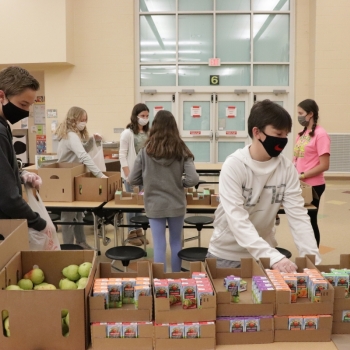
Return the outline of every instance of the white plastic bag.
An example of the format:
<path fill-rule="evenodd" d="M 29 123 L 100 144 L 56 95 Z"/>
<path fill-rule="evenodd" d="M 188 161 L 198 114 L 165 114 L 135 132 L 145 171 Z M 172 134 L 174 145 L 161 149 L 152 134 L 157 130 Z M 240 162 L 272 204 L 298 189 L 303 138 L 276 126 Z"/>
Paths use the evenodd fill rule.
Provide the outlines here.
<path fill-rule="evenodd" d="M 98 146 L 94 137 L 92 137 L 93 141 L 93 145 L 92 147 L 88 153 L 94 162 L 97 167 L 103 172 L 107 171 L 106 170 L 106 168 L 103 152 L 102 142 L 101 145 L 102 146 Z"/>
<path fill-rule="evenodd" d="M 33 188 L 26 183 L 25 188 L 28 200 L 28 204 L 34 212 L 37 212 L 41 218 L 45 220 L 50 229 L 48 234 L 43 231 L 38 231 L 30 227 L 28 231 L 29 235 L 29 245 L 31 250 L 61 250 L 60 245 L 55 227 L 44 205 L 38 192 L 36 191 L 36 198 L 33 192 Z"/>

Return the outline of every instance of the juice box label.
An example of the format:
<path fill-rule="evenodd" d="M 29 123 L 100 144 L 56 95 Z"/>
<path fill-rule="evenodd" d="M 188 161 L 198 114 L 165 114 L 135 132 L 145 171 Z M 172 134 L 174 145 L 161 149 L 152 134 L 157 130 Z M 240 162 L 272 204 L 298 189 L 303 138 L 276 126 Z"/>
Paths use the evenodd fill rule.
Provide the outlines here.
<path fill-rule="evenodd" d="M 344 310 L 342 313 L 342 322 L 350 322 L 350 310 Z"/>
<path fill-rule="evenodd" d="M 234 319 L 230 319 L 230 332 L 235 333 L 245 332 L 245 320 L 242 318 L 232 318 Z"/>
<path fill-rule="evenodd" d="M 110 284 L 107 286 L 109 293 L 109 308 L 121 308 L 122 306 L 122 296 L 121 298 L 122 290 L 122 284 L 120 283 L 116 283 L 114 284 Z"/>
<path fill-rule="evenodd" d="M 307 330 L 316 330 L 318 327 L 318 317 L 312 316 L 304 316 L 304 329 Z"/>
<path fill-rule="evenodd" d="M 135 279 L 131 279 L 129 280 L 123 280 L 122 283 L 122 287 L 123 291 L 122 296 L 123 294 L 123 298 L 122 300 L 123 304 L 133 304 L 134 302 L 134 288 L 136 283 Z"/>
<path fill-rule="evenodd" d="M 293 317 L 289 317 L 289 330 L 302 330 L 303 328 L 303 318 L 301 317 L 295 317 L 291 316 Z"/>
<path fill-rule="evenodd" d="M 260 331 L 260 319 L 258 318 L 246 318 L 245 321 L 245 331 L 248 332 L 256 332 Z"/>
<path fill-rule="evenodd" d="M 177 281 L 173 280 L 175 281 L 169 281 L 169 294 L 170 304 L 171 306 L 176 305 L 180 305 L 182 304 L 181 297 L 181 281 Z"/>
<path fill-rule="evenodd" d="M 184 337 L 184 324 L 170 324 L 169 327 L 169 338 L 174 339 L 183 339 Z"/>
<path fill-rule="evenodd" d="M 191 323 L 185 323 L 184 326 L 184 337 L 189 339 L 198 338 L 200 337 L 200 327 L 199 323 L 195 323 L 189 322 Z"/>
<path fill-rule="evenodd" d="M 122 337 L 125 338 L 137 338 L 138 336 L 138 330 L 137 323 L 124 323 L 122 329 Z"/>
<path fill-rule="evenodd" d="M 168 298 L 169 296 L 169 289 L 168 285 L 160 285 L 156 286 L 156 284 L 154 288 L 155 292 L 155 298 Z"/>
<path fill-rule="evenodd" d="M 107 337 L 110 338 L 121 338 L 122 336 L 122 324 L 120 323 L 108 323 L 107 326 Z"/>
<path fill-rule="evenodd" d="M 197 308 L 196 290 L 196 286 L 195 284 L 193 285 L 183 285 L 182 288 L 182 299 L 183 309 L 192 309 Z"/>

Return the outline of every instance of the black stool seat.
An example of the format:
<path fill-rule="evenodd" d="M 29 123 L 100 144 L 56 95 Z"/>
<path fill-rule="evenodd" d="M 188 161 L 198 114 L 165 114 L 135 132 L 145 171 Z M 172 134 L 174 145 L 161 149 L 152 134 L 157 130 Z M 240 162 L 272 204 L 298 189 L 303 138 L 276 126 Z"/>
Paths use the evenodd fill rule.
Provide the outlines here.
<path fill-rule="evenodd" d="M 61 244 L 60 246 L 62 251 L 63 250 L 83 250 L 83 247 L 79 246 L 81 245 L 71 244 Z"/>
<path fill-rule="evenodd" d="M 283 248 L 277 247 L 274 248 L 279 251 L 281 254 L 285 255 L 285 257 L 289 259 L 290 258 L 292 257 L 292 253 L 288 250 Z"/>
<path fill-rule="evenodd" d="M 194 186 L 197 191 L 198 189 L 198 187 L 202 184 L 206 183 L 206 181 L 204 180 L 199 180 L 199 183 L 198 181 L 197 185 Z"/>
<path fill-rule="evenodd" d="M 60 215 L 55 213 L 49 213 L 49 215 L 52 221 L 55 221 L 60 220 Z"/>
<path fill-rule="evenodd" d="M 145 216 L 139 215 L 141 216 L 136 216 L 131 218 L 130 221 L 136 224 L 145 225 L 149 226 L 149 221 L 147 216 Z"/>
<path fill-rule="evenodd" d="M 178 257 L 183 260 L 188 261 L 205 261 L 206 256 L 208 251 L 208 248 L 200 247 L 189 247 L 191 248 L 186 248 L 179 251 L 178 253 Z"/>
<path fill-rule="evenodd" d="M 184 222 L 188 224 L 195 225 L 200 225 L 202 226 L 208 224 L 213 223 L 214 219 L 212 217 L 204 216 L 192 216 L 184 219 Z"/>
<path fill-rule="evenodd" d="M 87 223 L 92 224 L 94 223 L 94 219 L 92 213 L 88 213 L 83 217 L 83 221 Z"/>
<path fill-rule="evenodd" d="M 117 246 L 119 247 L 114 247 L 107 250 L 105 254 L 106 256 L 107 257 L 113 260 L 121 260 L 123 264 L 123 266 L 128 266 L 131 259 L 132 260 L 133 260 L 141 258 L 145 256 L 145 252 L 143 249 L 133 246 Z"/>

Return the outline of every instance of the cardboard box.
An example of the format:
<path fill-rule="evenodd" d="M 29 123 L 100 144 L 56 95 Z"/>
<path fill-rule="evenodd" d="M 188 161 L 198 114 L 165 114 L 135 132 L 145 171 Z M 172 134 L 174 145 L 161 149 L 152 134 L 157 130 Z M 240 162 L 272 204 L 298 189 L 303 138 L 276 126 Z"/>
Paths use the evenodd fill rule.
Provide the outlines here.
<path fill-rule="evenodd" d="M 202 300 L 202 307 L 198 309 L 183 309 L 182 305 L 179 305 L 170 307 L 169 298 L 154 298 L 155 322 L 158 323 L 175 323 L 188 322 L 211 321 L 216 321 L 216 295 L 214 291 L 214 296 L 209 296 Z M 189 278 L 192 276 L 192 272 L 206 272 L 205 265 L 201 262 L 190 262 L 190 271 L 186 272 L 170 273 L 164 273 L 164 268 L 162 263 L 152 263 L 152 270 L 153 278 L 165 279 L 170 278 L 176 279 L 183 278 Z"/>
<path fill-rule="evenodd" d="M 62 276 L 62 269 L 71 264 L 80 264 L 88 261 L 93 264 L 85 289 L 75 290 L 60 290 L 22 291 L 0 290 L 0 310 L 8 310 L 10 319 L 11 337 L 6 337 L 0 331 L 0 343 L 2 349 L 23 349 L 25 344 L 25 349 L 62 349 L 83 350 L 87 348 L 89 343 L 89 330 L 87 302 L 88 293 L 91 288 L 93 279 L 96 270 L 95 251 L 28 251 L 18 252 L 5 267 L 6 273 L 6 285 L 16 284 L 23 275 L 37 265 L 45 272 L 45 282 L 53 284 L 57 287 Z M 68 309 L 70 316 L 70 330 L 68 338 L 62 335 L 61 324 L 61 313 L 62 309 Z"/>
<path fill-rule="evenodd" d="M 305 205 L 310 205 L 313 200 L 313 195 L 312 186 L 304 182 L 300 181 L 300 185 L 302 190 L 302 196 L 304 199 Z"/>
<path fill-rule="evenodd" d="M 121 191 L 121 193 L 120 195 L 116 194 L 115 197 L 115 204 L 135 204 L 135 206 L 138 202 L 138 197 L 137 193 L 136 193 Z"/>
<path fill-rule="evenodd" d="M 29 241 L 27 221 L 24 219 L 10 219 L 8 220 L 0 220 L 0 232 L 5 238 L 4 240 L 0 240 L 0 269 L 2 269 L 18 251 L 29 250 Z"/>
<path fill-rule="evenodd" d="M 350 298 L 345 298 L 344 287 L 334 286 L 334 310 L 333 319 L 332 334 L 350 334 L 350 322 L 342 322 L 342 310 L 350 310 Z M 330 272 L 331 268 L 337 269 L 350 268 L 350 254 L 340 254 L 340 263 L 335 265 L 317 265 L 316 268 L 321 272 Z"/>
<path fill-rule="evenodd" d="M 286 291 L 276 291 L 276 307 L 275 314 L 280 316 L 297 315 L 303 316 L 314 315 L 333 315 L 334 291 L 333 286 L 328 283 L 328 289 L 321 292 L 320 302 L 312 302 L 307 298 L 298 298 L 296 303 L 291 303 L 290 292 Z M 314 264 L 315 256 L 309 255 L 305 257 L 296 257 L 295 262 L 298 267 L 298 272 L 303 272 L 303 268 L 316 269 Z M 270 268 L 270 261 L 267 257 L 259 260 L 264 268 Z"/>
<path fill-rule="evenodd" d="M 106 338 L 106 331 L 105 326 L 91 326 L 92 348 L 94 349 L 113 350 L 117 349 L 144 350 L 153 350 L 153 342 L 154 328 L 153 324 L 146 324 L 144 325 L 138 325 L 138 338 L 129 339 L 123 338 Z"/>
<path fill-rule="evenodd" d="M 109 178 L 97 178 L 90 172 L 78 175 L 74 178 L 75 190 L 75 201 L 94 201 L 107 202 L 113 199 L 116 191 L 122 189 L 121 175 L 120 172 L 104 172 L 102 173 Z"/>
<path fill-rule="evenodd" d="M 121 322 L 144 321 L 152 321 L 153 317 L 152 309 L 153 305 L 152 295 L 140 297 L 138 303 L 138 309 L 135 309 L 135 304 L 123 304 L 122 308 L 105 309 L 104 304 L 104 300 L 102 296 L 94 297 L 91 292 L 89 299 L 90 322 Z M 133 273 L 121 273 L 111 272 L 111 267 L 110 263 L 100 263 L 97 268 L 94 278 L 120 278 L 129 277 L 133 278 L 140 277 L 151 277 L 149 261 L 137 261 L 137 272 Z"/>
<path fill-rule="evenodd" d="M 51 161 L 59 159 L 58 158 L 57 154 L 53 153 L 46 153 L 44 154 L 39 154 L 35 155 L 35 165 L 37 168 L 41 167 L 42 163 L 44 162 Z"/>
<path fill-rule="evenodd" d="M 54 163 L 38 169 L 38 174 L 42 179 L 43 184 L 40 188 L 40 195 L 43 201 L 68 202 L 72 202 L 75 200 L 74 183 L 74 178 L 79 175 L 85 172 L 85 165 L 78 163 Z"/>
<path fill-rule="evenodd" d="M 253 304 L 251 293 L 252 276 L 266 276 L 263 270 L 255 260 L 251 258 L 244 259 L 241 259 L 241 268 L 216 268 L 216 259 L 206 259 L 206 265 L 209 276 L 213 283 L 217 296 L 217 316 L 249 316 L 272 315 L 274 314 L 275 300 L 275 290 L 267 291 L 262 292 L 262 304 Z M 240 293 L 240 299 L 239 303 L 231 303 L 231 293 L 226 290 L 223 283 L 225 277 L 230 275 L 234 275 L 243 278 L 247 283 L 247 291 Z"/>
<path fill-rule="evenodd" d="M 165 350 L 163 349 L 172 350 L 186 349 L 197 350 L 202 350 L 215 349 L 215 324 L 211 324 L 207 325 L 200 325 L 200 338 L 192 339 L 169 339 L 169 326 L 155 326 L 155 349 L 158 350 Z"/>
<path fill-rule="evenodd" d="M 201 192 L 194 191 L 193 188 L 187 188 L 186 190 L 185 188 L 186 196 L 186 200 L 188 205 L 210 205 L 211 199 L 211 194 L 214 194 L 214 190 L 212 189 L 210 190 L 206 188 L 205 190 L 209 190 L 210 192 L 210 194 L 203 195 L 203 193 Z"/>
<path fill-rule="evenodd" d="M 270 318 L 260 319 L 260 331 L 256 332 L 247 332 L 235 333 L 229 332 L 230 324 L 230 320 L 216 320 L 216 345 L 224 345 L 247 344 L 257 344 L 272 343 L 274 340 L 274 321 L 273 317 Z"/>
<path fill-rule="evenodd" d="M 288 316 L 279 316 L 274 318 L 275 330 L 275 336 L 274 341 L 277 342 L 327 342 L 331 341 L 332 317 L 320 317 L 318 323 L 318 330 L 299 330 L 295 331 L 288 329 Z"/>
<path fill-rule="evenodd" d="M 35 165 L 30 165 L 32 166 L 24 167 L 23 170 L 29 171 L 27 172 L 31 172 L 37 174 L 38 174 L 38 167 Z"/>
<path fill-rule="evenodd" d="M 219 203 L 220 203 L 220 199 L 219 194 L 212 194 L 211 197 L 211 207 L 218 207 Z"/>

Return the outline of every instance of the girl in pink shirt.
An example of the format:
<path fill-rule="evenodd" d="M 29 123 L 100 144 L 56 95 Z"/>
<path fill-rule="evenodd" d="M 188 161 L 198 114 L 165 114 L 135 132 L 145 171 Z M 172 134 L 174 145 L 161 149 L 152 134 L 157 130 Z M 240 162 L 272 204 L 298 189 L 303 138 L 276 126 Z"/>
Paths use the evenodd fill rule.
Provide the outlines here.
<path fill-rule="evenodd" d="M 294 150 L 294 156 L 293 160 L 302 181 L 312 186 L 319 197 L 313 199 L 312 203 L 317 209 L 309 212 L 310 219 L 318 246 L 320 242 L 320 234 L 317 221 L 318 210 L 321 197 L 325 189 L 324 171 L 329 170 L 330 154 L 330 139 L 328 134 L 321 126 L 317 125 L 319 108 L 315 101 L 311 99 L 306 99 L 298 104 L 298 121 L 305 128 L 298 134 Z"/>

